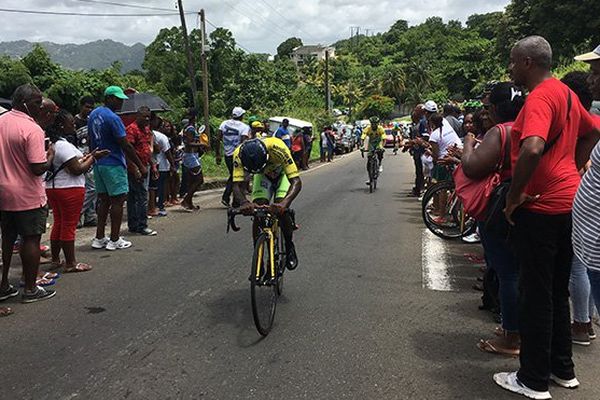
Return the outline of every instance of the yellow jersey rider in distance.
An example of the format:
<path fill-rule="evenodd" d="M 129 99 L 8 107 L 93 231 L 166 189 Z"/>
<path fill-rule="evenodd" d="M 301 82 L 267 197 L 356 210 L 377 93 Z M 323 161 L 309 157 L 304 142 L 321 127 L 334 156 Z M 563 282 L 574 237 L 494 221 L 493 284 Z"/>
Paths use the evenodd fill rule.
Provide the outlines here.
<path fill-rule="evenodd" d="M 281 217 L 281 227 L 285 242 L 287 266 L 291 271 L 296 268 L 298 262 L 293 241 L 294 223 L 290 214 L 285 213 L 301 190 L 302 186 L 297 167 L 292 157 L 290 150 L 282 140 L 274 137 L 266 137 L 268 138 L 247 140 L 236 149 L 233 155 L 233 190 L 235 198 L 239 201 L 241 214 L 252 215 L 255 208 L 268 206 L 273 197 L 275 202 L 270 205 L 271 212 Z M 247 200 L 243 183 L 246 172 L 254 174 L 253 182 L 252 201 Z M 258 234 L 258 224 L 255 220 L 253 226 L 253 235 L 254 241 Z"/>
<path fill-rule="evenodd" d="M 378 158 L 380 163 L 379 172 L 383 172 L 382 162 L 383 158 L 384 149 L 384 145 L 386 138 L 386 134 L 384 129 L 379 125 L 380 119 L 376 116 L 374 116 L 369 119 L 370 121 L 370 126 L 366 127 L 363 131 L 361 137 L 361 141 L 365 144 L 365 138 L 369 137 L 368 144 L 368 148 L 363 147 L 363 151 L 377 151 Z"/>

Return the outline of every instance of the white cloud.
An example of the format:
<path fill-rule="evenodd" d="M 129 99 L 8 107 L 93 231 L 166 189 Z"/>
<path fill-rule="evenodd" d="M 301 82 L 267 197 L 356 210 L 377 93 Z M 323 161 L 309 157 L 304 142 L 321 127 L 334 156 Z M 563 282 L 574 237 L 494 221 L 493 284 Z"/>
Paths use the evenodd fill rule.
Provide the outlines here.
<path fill-rule="evenodd" d="M 378 32 L 386 31 L 397 19 L 405 19 L 412 25 L 420 23 L 430 16 L 441 16 L 444 20 L 455 19 L 464 21 L 472 14 L 502 10 L 509 1 L 468 0 L 423 0 L 419 2 L 404 0 L 389 1 L 385 0 L 218 0 L 184 0 L 185 11 L 199 11 L 199 7 L 205 7 L 207 17 L 213 24 L 230 29 L 240 45 L 252 51 L 274 53 L 277 45 L 289 37 L 298 36 L 306 43 L 319 43 L 328 44 L 349 36 L 351 26 L 358 26 Z M 17 14 L 0 12 L 0 40 L 50 41 L 60 43 L 83 43 L 100 39 L 110 39 L 129 44 L 139 42 L 149 44 L 161 28 L 179 24 L 179 16 L 143 17 L 85 17 Z M 105 4 L 96 4 L 75 0 L 2 0 L 0 8 L 62 12 L 99 13 L 161 13 L 158 11 L 121 7 Z M 138 4 L 175 10 L 176 0 L 127 0 L 121 3 Z M 196 27 L 198 19 L 196 15 L 190 15 L 186 18 L 189 30 Z"/>

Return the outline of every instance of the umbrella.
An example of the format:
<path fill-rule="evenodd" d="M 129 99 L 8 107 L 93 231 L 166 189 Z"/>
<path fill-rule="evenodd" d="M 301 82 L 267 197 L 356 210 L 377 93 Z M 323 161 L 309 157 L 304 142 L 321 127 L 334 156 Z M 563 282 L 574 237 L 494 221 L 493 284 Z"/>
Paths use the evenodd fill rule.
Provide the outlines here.
<path fill-rule="evenodd" d="M 151 111 L 155 112 L 166 111 L 171 111 L 171 110 L 168 104 L 158 96 L 150 93 L 133 93 L 128 95 L 128 99 L 123 101 L 123 105 L 121 109 L 117 114 L 129 114 L 136 113 L 139 108 L 143 106 L 149 107 Z"/>

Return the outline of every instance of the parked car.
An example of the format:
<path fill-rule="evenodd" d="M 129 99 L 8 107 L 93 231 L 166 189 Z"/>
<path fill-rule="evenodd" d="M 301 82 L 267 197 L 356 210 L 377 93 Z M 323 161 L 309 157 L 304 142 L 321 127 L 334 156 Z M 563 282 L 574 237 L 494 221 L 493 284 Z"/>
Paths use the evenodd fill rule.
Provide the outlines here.
<path fill-rule="evenodd" d="M 273 117 L 269 119 L 269 127 L 268 125 L 269 136 L 272 136 L 277 130 L 282 123 L 283 119 L 288 119 L 289 123 L 288 130 L 292 136 L 296 131 L 300 130 L 305 127 L 313 128 L 312 123 L 305 121 L 293 118 L 287 117 Z"/>

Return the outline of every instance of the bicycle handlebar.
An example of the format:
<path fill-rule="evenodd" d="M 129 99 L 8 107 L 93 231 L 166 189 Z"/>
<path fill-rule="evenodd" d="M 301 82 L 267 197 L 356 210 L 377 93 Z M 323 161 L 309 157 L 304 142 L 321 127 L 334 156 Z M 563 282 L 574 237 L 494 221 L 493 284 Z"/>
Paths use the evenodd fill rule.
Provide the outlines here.
<path fill-rule="evenodd" d="M 237 233 L 240 229 L 235 222 L 235 217 L 243 214 L 239 208 L 229 208 L 227 212 L 228 221 L 227 226 L 227 233 L 229 233 L 230 229 Z M 265 217 L 274 215 L 270 211 L 267 204 L 267 206 L 260 206 L 255 208 L 251 216 L 256 217 Z M 284 214 L 290 214 L 294 215 L 294 211 L 291 209 L 286 209 Z"/>

